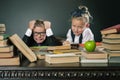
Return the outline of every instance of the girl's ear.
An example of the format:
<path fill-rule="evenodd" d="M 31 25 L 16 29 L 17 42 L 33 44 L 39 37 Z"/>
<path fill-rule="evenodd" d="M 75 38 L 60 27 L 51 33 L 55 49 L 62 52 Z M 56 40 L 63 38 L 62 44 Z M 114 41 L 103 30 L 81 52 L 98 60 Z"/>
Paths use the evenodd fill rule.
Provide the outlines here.
<path fill-rule="evenodd" d="M 86 25 L 87 29 L 90 25 L 88 22 Z"/>

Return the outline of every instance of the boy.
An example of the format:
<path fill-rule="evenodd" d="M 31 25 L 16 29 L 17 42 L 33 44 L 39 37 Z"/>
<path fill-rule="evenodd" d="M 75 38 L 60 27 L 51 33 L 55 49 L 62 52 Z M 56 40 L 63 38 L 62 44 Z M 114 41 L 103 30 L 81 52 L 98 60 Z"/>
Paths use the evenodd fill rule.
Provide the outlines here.
<path fill-rule="evenodd" d="M 33 20 L 29 22 L 29 27 L 26 32 L 23 38 L 23 40 L 29 47 L 34 46 L 53 46 L 62 45 L 62 44 L 59 40 L 55 38 L 51 29 L 51 23 L 48 21 L 37 20 Z"/>

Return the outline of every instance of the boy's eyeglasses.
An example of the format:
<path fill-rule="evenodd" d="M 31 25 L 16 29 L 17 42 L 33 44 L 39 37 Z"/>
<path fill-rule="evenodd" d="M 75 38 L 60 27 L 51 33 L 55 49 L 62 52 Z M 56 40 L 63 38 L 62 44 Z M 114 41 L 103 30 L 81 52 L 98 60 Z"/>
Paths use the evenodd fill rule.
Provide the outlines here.
<path fill-rule="evenodd" d="M 35 37 L 36 36 L 40 35 L 41 36 L 45 36 L 46 34 L 46 32 L 34 32 Z"/>

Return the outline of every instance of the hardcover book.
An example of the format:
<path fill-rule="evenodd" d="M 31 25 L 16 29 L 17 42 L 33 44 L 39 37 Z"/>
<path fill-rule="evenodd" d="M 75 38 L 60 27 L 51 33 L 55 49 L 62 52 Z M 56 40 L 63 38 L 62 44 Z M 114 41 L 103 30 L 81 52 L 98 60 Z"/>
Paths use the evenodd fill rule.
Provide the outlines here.
<path fill-rule="evenodd" d="M 119 33 L 120 31 L 120 24 L 118 24 L 104 29 L 102 31 L 101 29 L 101 34 L 108 34 L 115 33 Z"/>
<path fill-rule="evenodd" d="M 101 67 L 106 66 L 108 66 L 108 63 L 81 63 L 81 66 L 86 67 L 92 67 L 95 66 L 93 67 L 99 66 L 97 67 L 103 66 Z"/>
<path fill-rule="evenodd" d="M 108 63 L 108 59 L 107 58 L 103 59 L 88 59 L 83 56 L 81 56 L 81 61 L 79 62 L 84 63 Z"/>
<path fill-rule="evenodd" d="M 16 65 L 20 65 L 20 58 L 17 56 L 13 56 L 15 57 L 5 58 L 0 58 L 0 66 L 7 66 Z"/>
<path fill-rule="evenodd" d="M 110 52 L 109 57 L 118 57 L 119 56 L 120 58 L 120 52 L 118 53 L 111 53 Z"/>
<path fill-rule="evenodd" d="M 0 58 L 9 58 L 14 56 L 14 52 L 12 51 L 8 52 L 0 52 Z"/>
<path fill-rule="evenodd" d="M 70 53 L 81 54 L 81 51 L 77 49 L 67 49 L 65 50 L 53 50 L 54 55 L 55 54 L 59 54 Z"/>
<path fill-rule="evenodd" d="M 2 35 L 0 35 L 0 40 L 3 40 L 4 38 L 4 36 Z"/>
<path fill-rule="evenodd" d="M 0 47 L 3 47 L 9 45 L 7 43 L 7 39 L 5 40 L 0 40 Z"/>
<path fill-rule="evenodd" d="M 0 32 L 1 34 L 5 33 L 6 29 L 2 27 L 0 27 Z"/>
<path fill-rule="evenodd" d="M 109 34 L 105 35 L 104 34 L 102 38 L 109 39 L 120 39 L 120 34 L 114 34 L 116 33 L 112 34 Z"/>
<path fill-rule="evenodd" d="M 102 42 L 109 43 L 116 43 L 120 44 L 120 38 L 104 38 L 103 37 Z"/>
<path fill-rule="evenodd" d="M 71 46 L 34 46 L 29 48 L 34 51 L 39 51 L 42 50 L 40 51 L 53 50 L 60 50 L 71 49 Z"/>
<path fill-rule="evenodd" d="M 102 42 L 102 47 L 106 48 L 104 49 L 113 50 L 120 50 L 120 43 L 108 43 Z"/>
<path fill-rule="evenodd" d="M 9 35 L 5 34 L 0 34 L 0 40 L 3 40 L 8 39 Z"/>
<path fill-rule="evenodd" d="M 50 52 L 46 51 L 33 51 L 36 55 L 38 59 L 45 59 L 45 55 L 48 54 L 52 54 Z"/>
<path fill-rule="evenodd" d="M 6 30 L 5 24 L 0 24 L 0 33 L 4 33 Z"/>
<path fill-rule="evenodd" d="M 82 56 L 83 56 L 88 59 L 106 59 L 108 56 L 108 54 L 104 52 L 96 51 L 92 52 L 82 51 Z"/>
<path fill-rule="evenodd" d="M 108 55 L 108 58 L 113 57 L 118 57 L 119 56 L 120 58 L 120 50 L 116 50 L 114 51 L 106 49 L 105 50 Z"/>
<path fill-rule="evenodd" d="M 0 24 L 0 27 L 5 28 L 5 24 Z"/>
<path fill-rule="evenodd" d="M 117 57 L 110 57 L 109 59 L 109 63 L 120 63 L 120 56 L 115 56 Z"/>
<path fill-rule="evenodd" d="M 33 51 L 29 48 L 17 34 L 15 34 L 9 37 L 11 41 L 23 54 L 30 62 L 33 62 L 37 60 L 37 58 Z"/>
<path fill-rule="evenodd" d="M 9 45 L 11 46 L 6 46 L 0 47 L 0 52 L 9 52 L 13 51 L 13 45 Z"/>
<path fill-rule="evenodd" d="M 79 56 L 78 56 L 73 53 L 70 53 L 66 54 L 49 54 L 45 55 L 45 61 L 49 63 L 49 64 L 53 64 L 64 63 L 76 63 L 80 61 L 79 58 Z"/>

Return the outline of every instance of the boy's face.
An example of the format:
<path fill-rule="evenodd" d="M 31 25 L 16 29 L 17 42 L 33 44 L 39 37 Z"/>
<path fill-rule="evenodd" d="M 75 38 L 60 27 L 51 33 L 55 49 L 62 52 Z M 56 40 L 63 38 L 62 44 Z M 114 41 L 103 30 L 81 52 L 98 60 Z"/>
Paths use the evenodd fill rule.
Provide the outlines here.
<path fill-rule="evenodd" d="M 78 36 L 83 32 L 86 27 L 86 25 L 85 21 L 81 19 L 82 20 L 79 20 L 75 18 L 72 19 L 72 25 L 71 23 L 73 33 L 77 36 Z"/>
<path fill-rule="evenodd" d="M 38 43 L 40 43 L 44 42 L 44 41 L 46 38 L 46 32 L 44 27 L 35 27 L 33 30 L 33 36 L 34 40 Z"/>

